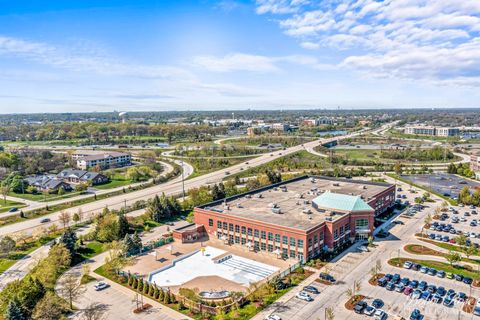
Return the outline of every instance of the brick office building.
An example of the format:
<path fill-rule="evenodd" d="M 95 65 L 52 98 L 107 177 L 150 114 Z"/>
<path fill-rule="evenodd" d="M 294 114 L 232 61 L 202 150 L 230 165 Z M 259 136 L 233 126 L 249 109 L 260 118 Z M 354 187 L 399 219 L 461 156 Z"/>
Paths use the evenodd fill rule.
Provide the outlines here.
<path fill-rule="evenodd" d="M 374 217 L 394 204 L 395 196 L 395 189 L 393 185 L 353 180 L 311 176 L 304 176 L 223 200 L 210 203 L 194 209 L 195 225 L 203 225 L 208 235 L 222 239 L 231 244 L 248 246 L 253 250 L 260 250 L 300 259 L 307 259 L 315 256 L 324 251 L 332 251 L 346 242 L 367 239 L 374 227 Z"/>

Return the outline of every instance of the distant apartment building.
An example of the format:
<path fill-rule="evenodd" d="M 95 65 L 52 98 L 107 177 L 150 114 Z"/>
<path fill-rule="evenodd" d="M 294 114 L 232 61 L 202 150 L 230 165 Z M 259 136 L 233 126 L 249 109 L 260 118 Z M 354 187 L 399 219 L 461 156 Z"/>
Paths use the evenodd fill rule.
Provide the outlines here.
<path fill-rule="evenodd" d="M 129 153 L 110 151 L 78 151 L 72 154 L 72 159 L 76 161 L 76 165 L 78 169 L 85 170 L 94 167 L 99 166 L 103 169 L 127 166 L 131 164 L 131 156 Z"/>
<path fill-rule="evenodd" d="M 436 136 L 446 137 L 459 135 L 460 131 L 458 128 L 449 127 L 445 127 L 423 126 L 408 126 L 404 129 L 405 134 L 419 135 Z"/>
<path fill-rule="evenodd" d="M 330 125 L 333 124 L 333 120 L 329 118 L 323 117 L 322 118 L 312 119 L 305 119 L 303 120 L 303 124 L 309 126 Z"/>
<path fill-rule="evenodd" d="M 290 125 L 292 124 L 280 123 L 273 123 L 271 126 L 272 130 L 285 132 L 294 131 L 298 129 L 298 126 Z"/>

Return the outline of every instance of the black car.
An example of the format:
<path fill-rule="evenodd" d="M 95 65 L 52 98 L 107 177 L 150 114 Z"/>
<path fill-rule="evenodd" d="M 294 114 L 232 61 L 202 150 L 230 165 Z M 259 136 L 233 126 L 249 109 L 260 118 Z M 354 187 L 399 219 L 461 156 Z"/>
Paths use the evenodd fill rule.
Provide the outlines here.
<path fill-rule="evenodd" d="M 355 305 L 354 309 L 355 313 L 360 314 L 362 314 L 367 306 L 367 304 L 364 300 L 360 301 Z"/>
<path fill-rule="evenodd" d="M 303 286 L 303 291 L 305 291 L 311 293 L 317 294 L 319 293 L 318 289 L 312 286 L 305 286 L 304 288 Z"/>
<path fill-rule="evenodd" d="M 320 276 L 319 277 L 323 280 L 325 280 L 332 283 L 336 282 L 336 279 L 332 276 L 326 273 L 320 273 Z"/>
<path fill-rule="evenodd" d="M 412 270 L 417 271 L 421 269 L 419 268 L 423 267 L 419 264 L 416 264 L 414 263 L 411 268 Z"/>
<path fill-rule="evenodd" d="M 454 277 L 455 280 L 458 281 L 463 281 L 463 276 L 458 274 L 455 274 Z"/>
<path fill-rule="evenodd" d="M 398 274 L 394 274 L 392 278 L 392 282 L 394 282 L 396 284 L 400 282 L 401 278 L 402 277 Z"/>
<path fill-rule="evenodd" d="M 374 299 L 372 303 L 372 306 L 376 308 L 377 309 L 381 308 L 382 306 L 383 308 L 384 302 L 380 299 Z"/>
<path fill-rule="evenodd" d="M 378 285 L 382 287 L 385 287 L 387 284 L 389 280 L 385 277 L 381 277 L 383 278 L 380 278 L 377 282 Z"/>
<path fill-rule="evenodd" d="M 468 277 L 464 277 L 463 280 L 464 283 L 469 285 L 472 284 L 473 280 L 473 279 Z"/>

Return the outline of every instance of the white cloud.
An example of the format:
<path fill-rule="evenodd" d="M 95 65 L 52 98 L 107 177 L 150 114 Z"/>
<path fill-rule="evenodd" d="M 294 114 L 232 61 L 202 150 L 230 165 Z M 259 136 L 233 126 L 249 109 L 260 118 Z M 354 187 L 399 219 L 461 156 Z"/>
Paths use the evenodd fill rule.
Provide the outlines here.
<path fill-rule="evenodd" d="M 222 57 L 208 56 L 201 56 L 193 58 L 193 65 L 214 72 L 227 72 L 244 71 L 258 73 L 282 72 L 282 64 L 290 64 L 324 68 L 326 67 L 320 63 L 316 57 L 304 55 L 273 56 L 253 55 L 241 53 L 232 53 Z"/>
<path fill-rule="evenodd" d="M 0 56 L 18 57 L 43 64 L 80 73 L 85 72 L 93 72 L 100 75 L 111 76 L 121 76 L 145 78 L 190 78 L 194 76 L 187 71 L 177 67 L 158 65 L 148 65 L 125 63 L 115 58 L 106 56 L 103 54 L 88 52 L 77 52 L 67 48 L 55 46 L 43 43 L 14 38 L 10 37 L 0 36 Z"/>
<path fill-rule="evenodd" d="M 279 24 L 286 34 L 299 39 L 301 47 L 308 49 L 317 49 L 321 47 L 329 47 L 340 50 L 349 50 L 346 59 L 338 61 L 341 66 L 355 69 L 374 76 L 429 80 L 433 83 L 446 82 L 461 84 L 471 83 L 478 86 L 480 75 L 480 59 L 476 55 L 480 47 L 480 1 L 476 0 L 386 0 L 382 1 L 370 0 L 350 0 L 340 1 L 330 0 L 315 2 L 315 5 L 293 5 L 288 1 L 269 1 L 257 1 L 258 8 L 267 2 L 270 8 L 282 8 L 281 12 L 273 9 L 269 10 L 261 9 L 266 13 L 274 14 L 282 13 Z"/>
<path fill-rule="evenodd" d="M 240 71 L 248 71 L 261 73 L 272 72 L 278 72 L 280 70 L 270 58 L 263 56 L 238 53 L 233 53 L 220 58 L 211 56 L 200 56 L 193 58 L 193 64 L 211 71 L 221 72 Z"/>

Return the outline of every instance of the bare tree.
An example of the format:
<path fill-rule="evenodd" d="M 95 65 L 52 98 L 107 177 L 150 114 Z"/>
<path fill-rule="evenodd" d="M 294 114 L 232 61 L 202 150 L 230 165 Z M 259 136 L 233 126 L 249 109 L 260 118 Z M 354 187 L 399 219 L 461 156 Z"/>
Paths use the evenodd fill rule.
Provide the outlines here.
<path fill-rule="evenodd" d="M 74 273 L 67 273 L 61 280 L 59 284 L 60 291 L 64 297 L 69 302 L 71 310 L 73 307 L 73 302 L 75 301 L 84 293 L 85 289 L 80 283 L 80 279 L 76 277 Z"/>
<path fill-rule="evenodd" d="M 0 189 L 0 194 L 3 196 L 4 200 L 4 204 L 6 204 L 7 200 L 6 198 L 9 192 L 10 192 L 10 188 L 7 186 L 1 186 Z"/>
<path fill-rule="evenodd" d="M 65 228 L 69 225 L 71 218 L 69 213 L 65 211 L 61 211 L 59 215 L 59 219 L 63 226 L 63 228 Z"/>
<path fill-rule="evenodd" d="M 334 309 L 331 307 L 329 307 L 325 309 L 325 319 L 328 320 L 334 320 L 335 318 Z"/>
<path fill-rule="evenodd" d="M 101 320 L 105 319 L 105 314 L 107 307 L 105 304 L 103 304 L 96 302 L 92 302 L 94 303 L 89 304 L 86 308 L 82 310 L 81 315 L 81 319 L 84 320 Z"/>

